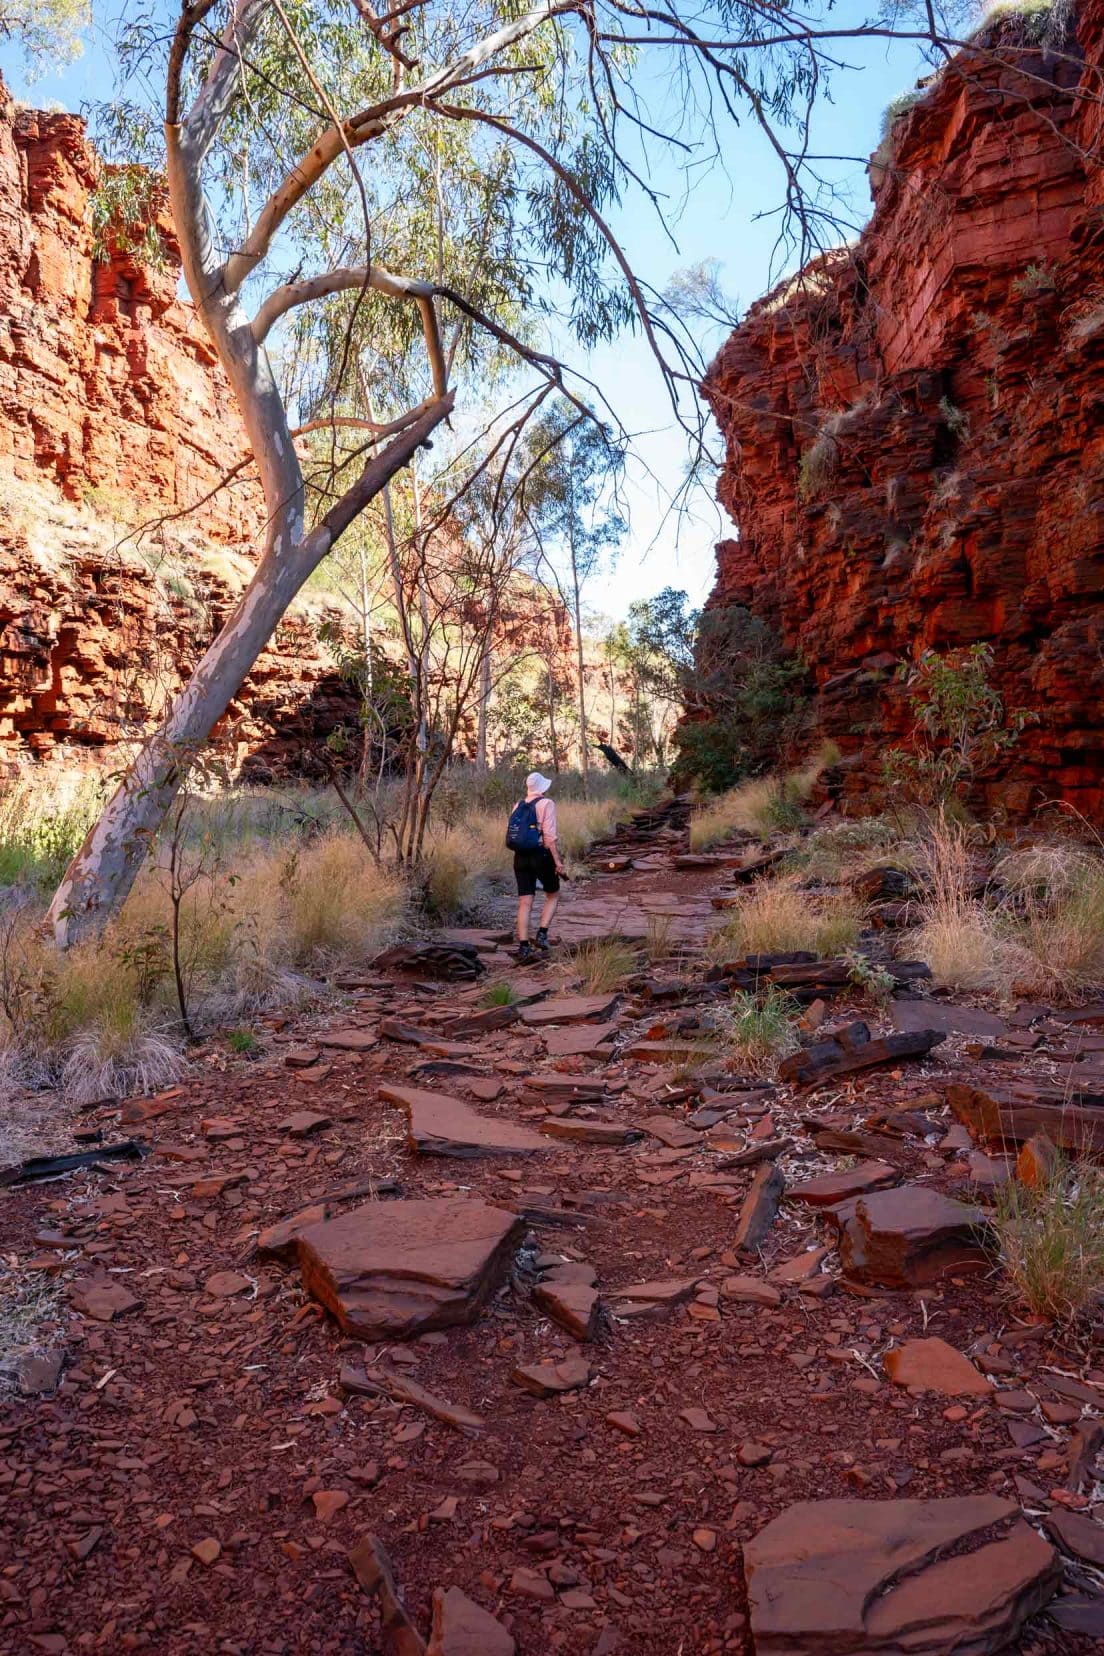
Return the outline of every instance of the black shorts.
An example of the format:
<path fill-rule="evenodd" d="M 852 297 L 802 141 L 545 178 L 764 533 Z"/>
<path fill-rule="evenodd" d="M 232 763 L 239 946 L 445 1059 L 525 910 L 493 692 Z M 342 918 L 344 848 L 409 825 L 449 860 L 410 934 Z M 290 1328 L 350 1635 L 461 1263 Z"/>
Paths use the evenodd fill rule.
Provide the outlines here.
<path fill-rule="evenodd" d="M 513 857 L 518 896 L 534 896 L 538 882 L 546 894 L 554 894 L 560 890 L 560 882 L 551 852 L 543 847 L 534 851 L 516 851 Z"/>

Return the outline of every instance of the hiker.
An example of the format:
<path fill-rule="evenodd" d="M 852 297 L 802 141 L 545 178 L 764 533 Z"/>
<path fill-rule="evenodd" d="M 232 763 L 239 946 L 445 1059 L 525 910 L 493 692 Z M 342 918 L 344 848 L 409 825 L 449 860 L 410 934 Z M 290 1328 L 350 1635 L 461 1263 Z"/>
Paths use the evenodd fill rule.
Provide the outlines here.
<path fill-rule="evenodd" d="M 517 918 L 518 959 L 524 963 L 533 959 L 533 947 L 529 938 L 531 913 L 537 885 L 542 887 L 544 897 L 536 939 L 536 950 L 547 952 L 549 945 L 548 931 L 559 901 L 560 878 L 565 872 L 557 841 L 557 824 L 555 803 L 546 797 L 552 781 L 535 770 L 526 777 L 526 796 L 512 810 L 507 829 L 506 846 L 514 852 L 514 868 L 518 895 Z"/>

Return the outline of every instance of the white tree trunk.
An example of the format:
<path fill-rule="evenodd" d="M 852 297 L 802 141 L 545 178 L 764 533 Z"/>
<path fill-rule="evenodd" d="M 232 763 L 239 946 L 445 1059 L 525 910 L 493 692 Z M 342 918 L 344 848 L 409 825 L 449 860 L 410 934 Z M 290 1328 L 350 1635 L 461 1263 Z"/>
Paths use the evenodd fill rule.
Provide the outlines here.
<path fill-rule="evenodd" d="M 574 546 L 572 546 L 571 557 L 574 603 L 574 627 L 577 663 L 579 725 L 580 737 L 580 767 L 582 776 L 584 797 L 588 796 L 589 774 L 589 765 L 584 666 L 584 651 L 581 618 L 581 596 L 579 568 Z"/>

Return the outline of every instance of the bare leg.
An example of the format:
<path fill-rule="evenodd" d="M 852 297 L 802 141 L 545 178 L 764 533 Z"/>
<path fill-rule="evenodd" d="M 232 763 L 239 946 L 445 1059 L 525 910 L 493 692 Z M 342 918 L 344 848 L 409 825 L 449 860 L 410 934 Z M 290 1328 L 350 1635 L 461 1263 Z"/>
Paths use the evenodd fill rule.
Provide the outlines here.
<path fill-rule="evenodd" d="M 528 940 L 533 899 L 533 895 L 524 895 L 518 897 L 516 934 L 519 942 Z"/>
<path fill-rule="evenodd" d="M 539 921 L 540 928 L 545 930 L 549 928 L 559 903 L 559 892 L 545 895 Z"/>

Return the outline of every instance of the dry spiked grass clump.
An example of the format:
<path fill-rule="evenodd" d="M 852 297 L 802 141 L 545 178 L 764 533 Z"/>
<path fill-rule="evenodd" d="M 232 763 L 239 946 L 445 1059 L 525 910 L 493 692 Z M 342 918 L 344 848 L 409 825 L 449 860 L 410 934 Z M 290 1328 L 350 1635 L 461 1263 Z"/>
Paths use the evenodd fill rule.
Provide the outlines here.
<path fill-rule="evenodd" d="M 1057 1154 L 1047 1175 L 1031 1186 L 1012 1179 L 997 1188 L 993 1226 L 998 1242 L 1001 1265 L 1012 1293 L 1033 1314 L 1066 1324 L 1094 1311 L 1104 1315 L 1104 1172 L 1087 1160 L 1071 1161 Z"/>
<path fill-rule="evenodd" d="M 735 992 L 732 1001 L 713 1020 L 727 1055 L 737 1060 L 741 1068 L 754 1074 L 764 1076 L 772 1074 L 780 1058 L 797 1049 L 796 1008 L 792 998 L 771 985 L 765 992 L 755 995 L 742 991 Z"/>
<path fill-rule="evenodd" d="M 590 994 L 601 994 L 616 988 L 637 969 L 637 957 L 629 946 L 616 938 L 587 939 L 575 950 L 568 966 L 570 978 L 578 984 L 581 991 Z"/>
<path fill-rule="evenodd" d="M 749 954 L 771 954 L 807 951 L 821 957 L 837 956 L 854 945 L 864 924 L 864 906 L 848 892 L 812 892 L 801 889 L 796 876 L 789 875 L 756 883 L 709 942 L 713 960 L 741 958 Z"/>
<path fill-rule="evenodd" d="M 1098 851 L 1065 843 L 1045 844 L 1009 853 L 997 862 L 985 884 L 967 829 L 937 817 L 919 844 L 926 890 L 919 930 L 909 940 L 909 950 L 931 966 L 935 982 L 941 986 L 1071 1000 L 1094 991 L 1104 979 L 1104 857 Z"/>
<path fill-rule="evenodd" d="M 717 846 L 739 830 L 765 839 L 775 832 L 786 832 L 800 826 L 804 819 L 803 808 L 823 770 L 838 760 L 839 754 L 833 743 L 824 743 L 817 754 L 802 767 L 786 774 L 750 779 L 700 806 L 692 816 L 689 828 L 690 851 L 703 852 Z"/>

